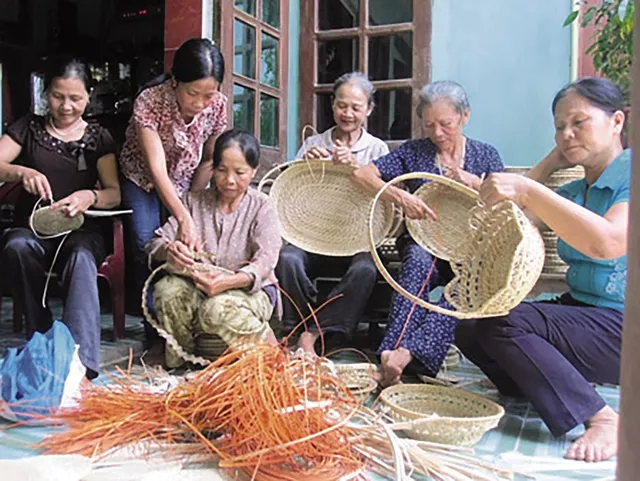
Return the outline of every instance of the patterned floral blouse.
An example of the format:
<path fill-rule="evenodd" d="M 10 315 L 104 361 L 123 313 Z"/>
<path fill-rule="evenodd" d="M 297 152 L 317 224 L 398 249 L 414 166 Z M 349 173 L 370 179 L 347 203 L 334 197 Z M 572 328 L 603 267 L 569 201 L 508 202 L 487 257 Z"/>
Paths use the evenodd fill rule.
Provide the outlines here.
<path fill-rule="evenodd" d="M 204 241 L 203 250 L 216 256 L 216 265 L 234 271 L 241 271 L 249 274 L 255 279 L 251 291 L 256 292 L 265 286 L 276 283 L 274 271 L 282 244 L 279 220 L 274 206 L 266 195 L 254 189 L 250 188 L 235 211 L 226 215 L 218 208 L 217 193 L 215 187 L 206 190 L 187 194 L 184 201 L 194 221 L 198 237 Z M 176 239 L 178 228 L 177 220 L 172 216 L 164 225 L 155 232 L 154 237 L 148 246 L 150 260 L 161 246 Z"/>
<path fill-rule="evenodd" d="M 186 124 L 178 109 L 178 105 L 171 79 L 145 90 L 135 99 L 133 114 L 126 132 L 126 137 L 120 157 L 121 171 L 125 177 L 147 191 L 151 191 L 154 187 L 150 171 L 146 165 L 139 144 L 136 126 L 148 128 L 158 132 L 165 152 L 168 175 L 180 196 L 190 190 L 193 176 L 200 162 L 203 144 L 212 136 L 218 135 L 227 128 L 226 106 L 228 101 L 222 93 L 217 92 L 212 103 L 195 117 L 190 123 Z"/>

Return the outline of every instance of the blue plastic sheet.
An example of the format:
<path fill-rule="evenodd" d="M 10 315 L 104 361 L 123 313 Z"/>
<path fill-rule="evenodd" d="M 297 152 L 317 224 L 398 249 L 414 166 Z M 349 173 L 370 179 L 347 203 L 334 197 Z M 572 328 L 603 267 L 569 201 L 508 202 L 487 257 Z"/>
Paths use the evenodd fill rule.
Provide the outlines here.
<path fill-rule="evenodd" d="M 56 410 L 59 406 L 75 349 L 75 342 L 66 325 L 59 321 L 54 321 L 52 327 L 44 334 L 36 332 L 23 348 L 8 348 L 0 369 L 2 399 L 9 404 L 11 410 L 18 420 L 27 421 L 46 415 Z"/>

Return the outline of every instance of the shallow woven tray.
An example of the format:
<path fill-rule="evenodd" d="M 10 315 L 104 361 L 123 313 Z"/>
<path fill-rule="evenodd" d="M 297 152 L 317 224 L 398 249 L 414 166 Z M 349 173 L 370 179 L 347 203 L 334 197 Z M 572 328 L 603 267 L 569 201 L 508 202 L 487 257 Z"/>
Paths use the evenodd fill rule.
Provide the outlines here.
<path fill-rule="evenodd" d="M 481 396 L 457 389 L 423 384 L 401 384 L 384 389 L 381 394 L 379 400 L 388 411 L 389 415 L 397 422 L 409 424 L 405 430 L 410 437 L 421 440 L 460 446 L 472 446 L 478 442 L 487 431 L 495 427 L 504 414 L 504 409 L 494 402 Z"/>
<path fill-rule="evenodd" d="M 471 235 L 459 239 L 461 257 L 451 264 L 455 279 L 445 286 L 444 296 L 454 309 L 446 309 L 428 302 L 408 292 L 393 279 L 382 262 L 370 235 L 370 251 L 380 273 L 395 290 L 422 307 L 462 319 L 489 317 L 505 315 L 522 301 L 534 286 L 541 273 L 545 257 L 544 244 L 539 232 L 513 202 L 505 201 L 491 208 L 473 207 L 468 216 L 456 219 L 471 226 Z M 443 177 L 426 173 L 412 173 L 399 176 L 388 183 L 377 193 L 372 206 L 372 213 L 379 198 L 390 185 L 409 179 L 425 179 L 450 185 L 452 181 Z"/>
<path fill-rule="evenodd" d="M 339 166 L 327 161 L 295 161 L 277 167 L 267 174 L 266 179 L 275 170 L 288 167 L 284 172 L 280 173 L 271 186 L 269 196 L 275 204 L 282 229 L 282 237 L 292 244 L 309 252 L 330 256 L 350 256 L 368 249 L 367 226 L 367 218 L 372 200 L 370 195 L 362 192 L 352 184 L 351 177 L 354 167 Z M 385 201 L 378 203 L 373 214 L 372 226 L 374 242 L 378 246 L 394 228 L 394 211 L 391 203 Z"/>
<path fill-rule="evenodd" d="M 84 222 L 84 215 L 80 213 L 72 217 L 69 216 L 60 209 L 53 209 L 49 206 L 34 210 L 31 220 L 31 225 L 34 231 L 41 235 L 50 236 L 54 236 L 66 232 L 75 230 L 81 227 Z"/>
<path fill-rule="evenodd" d="M 456 182 L 447 179 L 436 182 L 432 181 L 424 184 L 416 190 L 415 195 L 422 199 L 425 203 L 435 211 L 438 217 L 435 221 L 429 218 L 424 220 L 406 219 L 406 225 L 409 232 L 415 241 L 429 252 L 440 259 L 457 261 L 463 257 L 465 244 L 461 240 L 473 235 L 469 223 L 461 220 L 468 219 L 470 210 L 476 206 L 479 200 L 478 193 Z"/>

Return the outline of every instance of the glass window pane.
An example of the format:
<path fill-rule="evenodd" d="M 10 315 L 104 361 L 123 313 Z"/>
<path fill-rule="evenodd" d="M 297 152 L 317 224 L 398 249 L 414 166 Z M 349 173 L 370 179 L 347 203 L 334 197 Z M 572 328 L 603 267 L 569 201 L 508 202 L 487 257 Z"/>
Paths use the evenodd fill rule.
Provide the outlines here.
<path fill-rule="evenodd" d="M 376 54 L 374 55 L 369 55 L 369 77 L 373 80 L 380 80 L 410 78 L 412 77 L 412 33 L 403 33 L 390 36 L 372 37 L 369 38 L 369 52 Z"/>
<path fill-rule="evenodd" d="M 263 33 L 261 39 L 261 56 L 260 77 L 260 81 L 265 84 L 274 87 L 278 88 L 278 53 L 279 41 L 273 36 Z"/>
<path fill-rule="evenodd" d="M 234 6 L 238 9 L 247 13 L 253 16 L 257 15 L 256 14 L 256 0 L 234 0 Z"/>
<path fill-rule="evenodd" d="M 384 25 L 409 22 L 412 22 L 413 18 L 412 6 L 413 0 L 369 0 L 369 25 Z"/>
<path fill-rule="evenodd" d="M 332 83 L 340 76 L 345 73 L 358 70 L 359 42 L 358 38 L 345 39 L 341 39 L 322 41 L 318 41 L 318 83 Z"/>
<path fill-rule="evenodd" d="M 262 20 L 266 23 L 276 28 L 280 28 L 280 0 L 263 0 L 262 5 Z"/>
<path fill-rule="evenodd" d="M 254 116 L 255 118 L 254 106 L 255 92 L 252 90 L 234 83 L 233 90 L 233 126 L 240 129 L 243 129 L 254 134 Z"/>
<path fill-rule="evenodd" d="M 374 135 L 384 140 L 402 140 L 411 138 L 412 100 L 412 92 L 410 88 L 402 88 L 404 89 L 384 90 L 379 90 L 376 94 L 376 105 L 368 120 L 368 130 Z"/>
<path fill-rule="evenodd" d="M 243 75 L 251 78 L 255 78 L 255 28 L 235 19 L 234 25 L 234 73 Z"/>
<path fill-rule="evenodd" d="M 319 133 L 323 132 L 334 125 L 331 94 L 327 93 L 322 93 L 320 94 L 316 94 L 317 110 L 316 128 Z"/>
<path fill-rule="evenodd" d="M 265 94 L 261 94 L 260 101 L 260 141 L 261 145 L 275 147 L 279 147 L 279 103 L 277 98 Z"/>
<path fill-rule="evenodd" d="M 324 30 L 339 29 L 355 27 L 359 26 L 359 0 L 319 0 L 318 5 L 318 12 L 319 26 L 320 30 Z M 388 0 L 380 0 L 387 2 Z"/>

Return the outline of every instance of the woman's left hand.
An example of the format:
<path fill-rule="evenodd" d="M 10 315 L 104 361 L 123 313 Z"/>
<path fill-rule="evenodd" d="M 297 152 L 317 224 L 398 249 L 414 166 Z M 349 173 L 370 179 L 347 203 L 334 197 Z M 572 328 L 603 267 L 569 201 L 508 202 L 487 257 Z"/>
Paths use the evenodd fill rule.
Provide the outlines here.
<path fill-rule="evenodd" d="M 210 297 L 217 295 L 229 289 L 228 282 L 230 275 L 214 271 L 202 271 L 192 270 L 191 277 L 195 283 L 196 287 L 202 291 Z"/>
<path fill-rule="evenodd" d="M 61 209 L 64 213 L 70 217 L 72 217 L 78 214 L 83 213 L 91 207 L 94 203 L 94 195 L 92 191 L 86 190 L 80 190 L 82 191 L 77 191 L 70 195 L 52 204 L 52 209 Z"/>
<path fill-rule="evenodd" d="M 444 173 L 445 177 L 449 178 L 469 187 L 476 190 L 478 189 L 482 181 L 479 177 L 458 167 L 447 169 Z"/>
<path fill-rule="evenodd" d="M 350 148 L 340 140 L 335 140 L 336 147 L 332 154 L 332 160 L 334 164 L 341 165 L 349 165 L 356 166 L 357 164 L 356 160 L 352 153 Z"/>
<path fill-rule="evenodd" d="M 491 174 L 480 186 L 479 193 L 482 201 L 488 206 L 492 206 L 504 200 L 511 200 L 517 203 L 520 207 L 524 207 L 525 201 L 531 180 L 519 174 L 501 173 Z"/>

